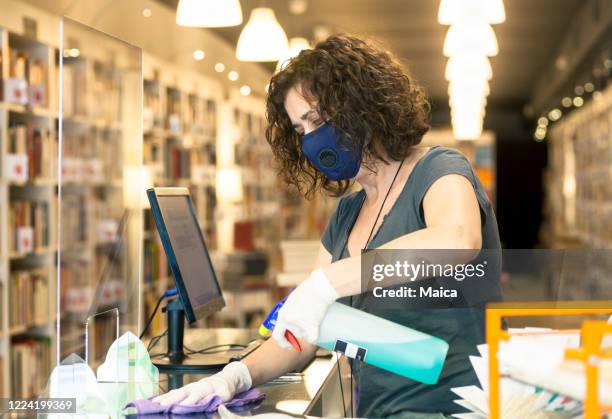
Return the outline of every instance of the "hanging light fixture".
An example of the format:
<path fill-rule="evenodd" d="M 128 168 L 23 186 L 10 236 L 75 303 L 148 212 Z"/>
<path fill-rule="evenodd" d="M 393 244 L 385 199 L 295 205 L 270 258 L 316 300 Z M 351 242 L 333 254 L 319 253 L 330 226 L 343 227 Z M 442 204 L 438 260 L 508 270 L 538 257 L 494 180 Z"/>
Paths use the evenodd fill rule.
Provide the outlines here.
<path fill-rule="evenodd" d="M 505 10 L 503 0 L 441 0 L 438 15 L 438 22 L 443 25 L 451 25 L 467 21 L 476 21 L 485 22 L 491 24 L 497 24 L 505 22 Z"/>
<path fill-rule="evenodd" d="M 288 63 L 290 59 L 296 57 L 302 50 L 311 48 L 309 41 L 305 38 L 301 37 L 294 37 L 289 40 L 289 45 L 288 49 L 283 57 L 278 62 L 276 67 L 276 71 L 281 70 Z"/>
<path fill-rule="evenodd" d="M 468 77 L 477 79 L 490 80 L 492 77 L 492 68 L 489 60 L 485 55 L 471 54 L 465 54 L 467 55 L 451 56 L 448 60 L 445 71 L 445 77 L 447 81 L 459 80 Z"/>
<path fill-rule="evenodd" d="M 450 81 L 448 90 L 449 96 L 453 97 L 466 96 L 479 97 L 483 98 L 488 96 L 490 92 L 489 83 L 485 80 L 463 80 L 459 81 Z"/>
<path fill-rule="evenodd" d="M 255 8 L 251 13 L 249 20 L 243 29 L 239 37 L 237 45 L 236 54 L 237 58 L 241 61 L 254 61 L 258 62 L 277 61 L 283 57 L 288 48 L 288 42 L 286 34 L 276 18 L 273 10 L 269 8 Z"/>
<path fill-rule="evenodd" d="M 494 32 L 492 28 L 488 23 L 467 22 L 463 23 L 453 24 L 448 30 L 444 41 L 443 54 L 447 57 L 468 54 L 494 56 L 498 54 L 498 43 Z"/>
<path fill-rule="evenodd" d="M 239 0 L 179 0 L 176 16 L 176 23 L 181 26 L 192 27 L 223 27 L 236 26 L 242 23 L 242 10 Z"/>
<path fill-rule="evenodd" d="M 445 77 L 449 84 L 448 90 L 453 136 L 459 140 L 476 140 L 482 135 L 483 125 L 488 96 L 490 91 L 488 82 L 493 76 L 489 57 L 497 55 L 499 50 L 496 36 L 491 25 L 504 22 L 506 17 L 503 0 L 440 0 L 438 15 L 438 23 L 445 25 L 450 25 L 445 38 L 443 50 L 444 55 L 449 58 L 445 70 Z"/>
<path fill-rule="evenodd" d="M 482 132 L 482 127 L 483 121 L 481 117 L 476 118 L 456 117 L 452 119 L 453 131 L 453 135 L 456 139 L 461 140 L 476 140 L 481 136 Z"/>

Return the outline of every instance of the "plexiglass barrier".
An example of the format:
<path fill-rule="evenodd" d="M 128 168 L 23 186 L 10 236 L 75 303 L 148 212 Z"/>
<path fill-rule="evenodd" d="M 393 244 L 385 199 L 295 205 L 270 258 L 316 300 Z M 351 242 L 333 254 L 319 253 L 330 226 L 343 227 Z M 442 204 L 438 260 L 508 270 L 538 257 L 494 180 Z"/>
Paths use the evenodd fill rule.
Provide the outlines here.
<path fill-rule="evenodd" d="M 58 59 L 59 88 L 57 220 L 58 224 L 56 339 L 55 366 L 45 393 L 57 397 L 77 397 L 77 413 L 112 413 L 104 410 L 112 405 L 119 409 L 131 398 L 141 398 L 150 395 L 158 382 L 157 370 L 150 363 L 146 349 L 138 338 L 141 326 L 140 283 L 142 264 L 142 208 L 145 188 L 142 161 L 142 53 L 141 49 L 68 18 L 62 18 Z M 74 394 L 70 395 L 64 390 L 72 388 Z"/>

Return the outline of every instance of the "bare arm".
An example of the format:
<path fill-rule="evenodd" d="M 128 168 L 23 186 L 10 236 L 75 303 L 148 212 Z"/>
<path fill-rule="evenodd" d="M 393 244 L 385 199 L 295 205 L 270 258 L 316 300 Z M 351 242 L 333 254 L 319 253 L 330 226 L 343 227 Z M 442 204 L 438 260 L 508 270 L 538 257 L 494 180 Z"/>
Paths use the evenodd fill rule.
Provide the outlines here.
<path fill-rule="evenodd" d="M 482 245 L 480 209 L 474 189 L 469 180 L 460 175 L 452 174 L 441 177 L 430 187 L 423 200 L 423 208 L 426 228 L 402 236 L 383 245 L 379 249 L 470 249 L 479 250 Z M 340 296 L 355 295 L 361 293 L 361 258 L 359 254 L 324 266 L 323 270 L 332 285 Z M 471 259 L 456 262 L 456 263 L 467 262 Z"/>
<path fill-rule="evenodd" d="M 300 369 L 312 360 L 317 349 L 316 345 L 311 344 L 304 339 L 299 338 L 302 352 L 298 352 L 292 349 L 284 349 L 279 346 L 275 339 L 269 339 L 265 342 L 256 350 L 244 359 L 242 362 L 247 365 L 254 386 L 262 384 L 293 370 Z M 332 259 L 330 254 L 321 244 L 315 267 L 315 269 L 329 265 Z"/>

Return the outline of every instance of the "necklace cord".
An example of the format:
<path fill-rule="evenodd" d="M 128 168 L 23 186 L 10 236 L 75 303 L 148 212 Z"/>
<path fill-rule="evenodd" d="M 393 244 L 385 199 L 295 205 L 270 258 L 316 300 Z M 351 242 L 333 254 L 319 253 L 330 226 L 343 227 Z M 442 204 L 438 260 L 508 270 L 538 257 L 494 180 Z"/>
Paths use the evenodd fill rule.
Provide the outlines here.
<path fill-rule="evenodd" d="M 366 250 L 371 238 L 386 201 L 403 165 L 404 160 L 402 160 L 387 191 L 377 215 L 376 219 L 369 234 L 367 241 L 362 252 Z M 348 231 L 344 246 L 348 251 L 348 241 L 351 233 L 356 222 L 364 202 L 365 202 L 365 195 L 358 210 L 357 216 L 354 219 Z M 338 376 L 340 384 L 340 390 L 342 398 L 343 408 L 346 415 L 346 406 L 344 398 L 344 393 L 342 383 L 342 377 L 340 369 L 339 357 L 337 360 Z M 350 377 L 351 399 L 351 417 L 354 414 L 353 409 L 354 404 L 352 398 L 354 394 L 353 385 L 353 366 L 350 361 L 351 371 Z M 350 296 L 349 299 L 351 308 L 353 305 L 353 296 Z"/>
<path fill-rule="evenodd" d="M 364 251 L 366 250 L 369 244 L 373 234 L 376 226 L 381 214 L 387 199 L 394 184 L 398 176 L 404 162 L 404 160 L 402 160 L 397 170 L 387 191 L 380 208 L 378 212 L 375 220 L 373 224 L 363 250 Z M 348 236 L 347 238 L 347 247 L 348 245 Z M 364 197 L 364 203 L 365 201 L 365 195 Z M 363 201 L 362 204 L 363 206 Z"/>

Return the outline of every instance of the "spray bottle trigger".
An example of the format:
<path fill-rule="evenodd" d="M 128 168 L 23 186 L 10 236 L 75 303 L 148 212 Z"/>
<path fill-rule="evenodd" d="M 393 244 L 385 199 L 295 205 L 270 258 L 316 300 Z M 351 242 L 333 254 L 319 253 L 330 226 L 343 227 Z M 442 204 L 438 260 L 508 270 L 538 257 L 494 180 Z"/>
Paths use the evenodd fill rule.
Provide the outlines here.
<path fill-rule="evenodd" d="M 302 350 L 301 346 L 299 342 L 290 330 L 286 330 L 284 335 L 287 340 L 293 347 L 296 351 L 301 352 Z"/>

